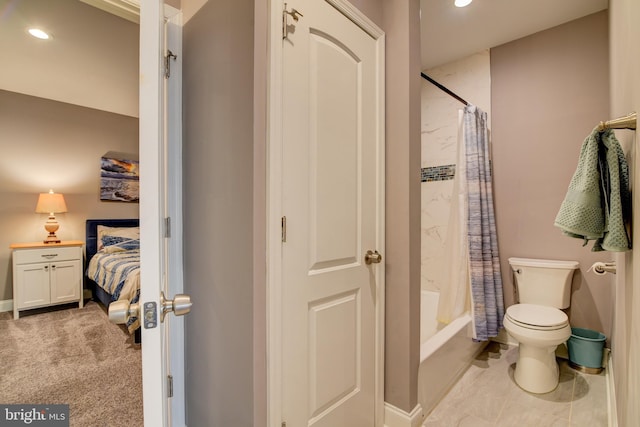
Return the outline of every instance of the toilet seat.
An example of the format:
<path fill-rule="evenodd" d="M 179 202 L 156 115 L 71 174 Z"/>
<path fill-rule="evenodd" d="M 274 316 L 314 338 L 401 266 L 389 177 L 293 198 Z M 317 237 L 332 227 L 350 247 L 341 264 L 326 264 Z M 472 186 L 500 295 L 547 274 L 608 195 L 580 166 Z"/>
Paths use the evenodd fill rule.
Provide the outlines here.
<path fill-rule="evenodd" d="M 557 308 L 532 304 L 523 304 L 514 304 L 507 308 L 505 315 L 510 321 L 519 326 L 528 329 L 544 331 L 547 330 L 557 330 L 565 328 L 568 324 L 568 318 L 566 314 Z"/>

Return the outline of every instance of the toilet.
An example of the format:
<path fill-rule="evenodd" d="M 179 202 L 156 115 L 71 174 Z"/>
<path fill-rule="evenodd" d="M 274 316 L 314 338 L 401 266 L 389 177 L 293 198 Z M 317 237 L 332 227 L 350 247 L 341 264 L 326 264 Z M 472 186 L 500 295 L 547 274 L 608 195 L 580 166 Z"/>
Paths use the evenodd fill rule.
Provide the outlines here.
<path fill-rule="evenodd" d="M 508 307 L 505 314 L 503 324 L 508 333 L 519 342 L 519 354 L 514 373 L 514 379 L 521 388 L 532 393 L 546 393 L 555 389 L 559 381 L 559 368 L 555 358 L 555 351 L 558 345 L 567 341 L 572 334 L 567 315 L 561 310 L 569 307 L 570 303 L 572 278 L 575 270 L 579 268 L 579 263 L 575 261 L 563 261 L 516 258 L 508 258 L 514 274 L 519 303 Z"/>

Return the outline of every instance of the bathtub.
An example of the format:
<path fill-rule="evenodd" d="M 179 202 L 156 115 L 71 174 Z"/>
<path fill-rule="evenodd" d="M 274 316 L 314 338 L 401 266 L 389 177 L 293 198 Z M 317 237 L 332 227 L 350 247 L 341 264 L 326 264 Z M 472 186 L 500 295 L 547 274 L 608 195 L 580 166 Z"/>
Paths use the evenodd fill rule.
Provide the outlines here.
<path fill-rule="evenodd" d="M 467 312 L 446 326 L 435 321 L 439 292 L 421 290 L 421 332 L 420 363 L 418 375 L 418 401 L 421 405 L 425 416 L 429 414 L 462 375 L 478 353 L 484 349 L 486 342 L 477 343 L 472 340 L 472 330 L 471 317 Z"/>

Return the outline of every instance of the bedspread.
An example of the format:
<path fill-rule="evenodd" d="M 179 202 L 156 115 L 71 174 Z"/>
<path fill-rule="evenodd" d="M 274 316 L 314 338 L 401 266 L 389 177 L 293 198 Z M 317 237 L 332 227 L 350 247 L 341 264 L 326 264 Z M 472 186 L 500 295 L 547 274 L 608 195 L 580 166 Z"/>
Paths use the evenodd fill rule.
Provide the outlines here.
<path fill-rule="evenodd" d="M 140 251 L 136 250 L 120 251 L 111 253 L 101 250 L 92 257 L 87 268 L 87 276 L 95 282 L 102 288 L 111 295 L 112 301 L 121 300 L 127 300 L 131 303 L 137 303 L 139 299 L 140 285 Z M 140 325 L 138 318 L 131 318 L 127 323 L 127 327 L 130 333 L 133 333 Z"/>

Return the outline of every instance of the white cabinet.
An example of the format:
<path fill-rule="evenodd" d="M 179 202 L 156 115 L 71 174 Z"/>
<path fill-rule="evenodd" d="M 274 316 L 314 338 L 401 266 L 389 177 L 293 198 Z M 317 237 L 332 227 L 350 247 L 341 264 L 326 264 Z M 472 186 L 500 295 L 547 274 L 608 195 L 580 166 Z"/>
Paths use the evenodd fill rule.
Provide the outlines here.
<path fill-rule="evenodd" d="M 82 270 L 82 241 L 64 241 L 58 244 L 28 243 L 13 244 L 9 247 L 13 250 L 13 305 L 14 319 L 19 318 L 19 311 L 22 310 L 74 302 L 79 302 L 79 308 L 83 307 Z"/>

